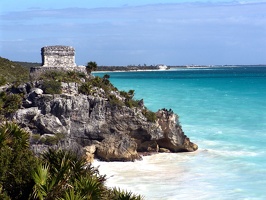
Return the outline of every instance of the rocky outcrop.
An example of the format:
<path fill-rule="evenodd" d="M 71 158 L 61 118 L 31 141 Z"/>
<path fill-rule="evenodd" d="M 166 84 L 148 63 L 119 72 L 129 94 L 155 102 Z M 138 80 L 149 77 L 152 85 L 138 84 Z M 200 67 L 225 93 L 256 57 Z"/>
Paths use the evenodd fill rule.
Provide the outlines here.
<path fill-rule="evenodd" d="M 193 144 L 184 133 L 178 122 L 177 115 L 170 110 L 163 109 L 156 112 L 157 120 L 154 122 L 149 122 L 142 112 L 144 105 L 143 101 L 141 101 L 142 106 L 133 108 L 129 108 L 125 106 L 114 105 L 105 98 L 94 96 L 79 94 L 77 90 L 78 88 L 75 83 L 66 84 L 62 83 L 64 94 L 53 95 L 45 94 L 38 88 L 38 84 L 33 84 L 30 89 L 28 84 L 27 89 L 23 90 L 25 94 L 23 108 L 18 110 L 14 115 L 14 119 L 24 127 L 27 127 L 32 133 L 32 147 L 36 152 L 43 151 L 51 145 L 56 148 L 70 148 L 85 152 L 88 157 L 88 160 L 92 160 L 94 156 L 102 160 L 109 161 L 132 161 L 141 158 L 138 152 L 185 152 L 197 150 L 197 145 Z"/>
<path fill-rule="evenodd" d="M 162 109 L 157 112 L 157 120 L 156 122 L 162 131 L 164 135 L 165 136 L 157 141 L 157 142 L 160 147 L 168 149 L 172 152 L 178 152 L 187 151 L 191 152 L 196 150 L 198 148 L 196 144 L 191 143 L 189 139 L 184 133 L 180 125 L 176 115 L 170 110 Z"/>
<path fill-rule="evenodd" d="M 121 134 L 117 135 L 111 135 L 105 138 L 98 147 L 97 146 L 96 153 L 97 157 L 103 160 L 108 161 L 133 161 L 141 158 L 136 150 L 137 150 L 137 145 L 133 138 L 132 138 L 127 135 L 124 135 Z"/>

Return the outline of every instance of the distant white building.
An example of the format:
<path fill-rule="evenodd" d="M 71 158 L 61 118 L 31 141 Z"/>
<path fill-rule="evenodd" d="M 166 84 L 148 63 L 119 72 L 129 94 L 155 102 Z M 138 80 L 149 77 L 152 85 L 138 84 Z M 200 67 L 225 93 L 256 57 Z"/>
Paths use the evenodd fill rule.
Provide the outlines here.
<path fill-rule="evenodd" d="M 168 67 L 166 65 L 160 64 L 161 65 L 157 65 L 157 68 L 160 70 L 166 70 Z"/>

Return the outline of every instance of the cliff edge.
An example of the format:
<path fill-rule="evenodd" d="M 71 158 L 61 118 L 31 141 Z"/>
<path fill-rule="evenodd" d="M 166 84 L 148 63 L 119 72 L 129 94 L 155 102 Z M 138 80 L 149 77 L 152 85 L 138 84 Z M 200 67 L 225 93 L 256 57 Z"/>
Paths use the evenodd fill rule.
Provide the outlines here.
<path fill-rule="evenodd" d="M 7 92 L 20 94 L 23 98 L 21 108 L 16 111 L 12 116 L 15 121 L 31 133 L 31 145 L 33 150 L 37 153 L 44 151 L 51 147 L 56 148 L 72 149 L 78 153 L 85 153 L 90 162 L 94 157 L 106 161 L 133 161 L 137 159 L 141 159 L 140 153 L 167 152 L 191 152 L 197 150 L 197 145 L 191 142 L 184 133 L 178 121 L 178 117 L 173 111 L 165 109 L 158 110 L 156 113 L 149 111 L 144 105 L 144 101 L 132 101 L 132 92 L 123 92 L 119 91 L 112 86 L 110 91 L 110 84 L 107 79 L 96 77 L 90 77 L 90 80 L 81 82 L 60 82 L 60 94 L 47 94 L 47 87 L 45 87 L 45 80 L 40 80 L 27 83 L 12 89 L 8 89 Z M 99 82 L 102 87 L 96 86 L 95 82 Z"/>

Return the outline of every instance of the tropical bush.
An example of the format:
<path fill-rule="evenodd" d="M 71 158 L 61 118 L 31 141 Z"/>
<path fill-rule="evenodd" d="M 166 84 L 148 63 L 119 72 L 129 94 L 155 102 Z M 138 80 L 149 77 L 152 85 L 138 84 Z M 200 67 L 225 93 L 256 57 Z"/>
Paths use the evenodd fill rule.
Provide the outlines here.
<path fill-rule="evenodd" d="M 125 105 L 130 108 L 137 107 L 139 106 L 138 103 L 140 101 L 132 99 L 129 99 L 125 101 Z"/>
<path fill-rule="evenodd" d="M 142 112 L 142 113 L 147 119 L 147 121 L 151 122 L 155 122 L 157 118 L 156 113 L 153 112 L 147 109 L 144 109 Z"/>
<path fill-rule="evenodd" d="M 118 188 L 113 188 L 112 193 L 112 198 L 110 199 L 125 200 L 129 199 L 132 200 L 142 200 L 145 198 L 139 195 L 133 194 L 133 193 L 129 191 L 125 191 Z"/>
<path fill-rule="evenodd" d="M 34 184 L 31 174 L 32 170 L 37 166 L 37 160 L 29 148 L 29 133 L 28 133 L 22 129 L 16 124 L 12 122 L 8 122 L 0 125 L 0 195 L 1 199 L 28 199 L 30 193 Z"/>
<path fill-rule="evenodd" d="M 52 70 L 48 70 L 50 71 L 43 72 L 38 79 L 41 80 L 55 80 L 59 82 L 75 82 L 80 83 L 81 81 L 81 79 L 86 79 L 86 75 L 85 74 L 81 72 L 71 71 L 66 71 Z"/>
<path fill-rule="evenodd" d="M 79 93 L 85 94 L 88 95 L 92 95 L 93 93 L 93 88 L 92 90 L 93 87 L 91 83 L 92 82 L 87 82 L 83 83 L 81 86 L 80 84 L 78 91 L 79 89 Z"/>
<path fill-rule="evenodd" d="M 11 115 L 12 114 L 21 107 L 22 103 L 22 99 L 21 95 L 17 94 L 8 94 L 5 92 L 0 92 L 0 115 L 7 116 Z"/>
<path fill-rule="evenodd" d="M 112 95 L 112 94 L 108 96 L 108 99 L 111 106 L 118 106 L 119 107 L 124 106 L 124 102 L 120 100 L 114 95 Z"/>
<path fill-rule="evenodd" d="M 61 94 L 62 91 L 61 82 L 59 82 L 55 80 L 45 80 L 43 83 L 43 87 L 44 93 L 49 94 Z"/>
<path fill-rule="evenodd" d="M 29 142 L 30 138 L 28 133 L 22 129 L 16 124 L 12 122 L 8 122 L 0 125 L 0 199 L 17 199 L 48 200 L 52 200 L 56 199 L 61 200 L 85 199 L 92 200 L 96 199 L 103 200 L 121 200 L 125 199 L 132 200 L 140 200 L 142 197 L 129 192 L 114 188 L 114 189 L 107 188 L 104 184 L 106 180 L 105 176 L 100 175 L 98 170 L 91 165 L 87 163 L 85 158 L 78 154 L 69 151 L 50 149 L 38 158 L 33 155 L 29 148 L 30 143 Z"/>
<path fill-rule="evenodd" d="M 105 190 L 107 190 L 104 185 L 105 177 L 99 175 L 97 170 L 96 170 L 89 164 L 87 164 L 84 158 L 80 157 L 73 153 L 67 151 L 59 150 L 54 150 L 50 149 L 45 153 L 41 156 L 41 162 L 33 173 L 33 177 L 35 184 L 33 188 L 32 199 L 65 199 L 72 196 L 78 197 L 77 196 L 88 199 L 100 199 L 104 193 Z"/>
<path fill-rule="evenodd" d="M 99 88 L 103 89 L 105 93 L 107 96 L 109 95 L 111 91 L 118 91 L 117 88 L 116 88 L 112 85 L 108 79 L 110 77 L 106 76 L 105 78 L 101 78 L 97 76 L 95 78 L 91 79 L 84 83 L 79 87 L 79 92 L 83 94 L 90 95 L 91 95 L 96 91 L 92 88 Z"/>
<path fill-rule="evenodd" d="M 110 189 L 105 186 L 104 183 L 106 180 L 105 176 L 100 175 L 99 171 L 86 162 L 85 158 L 78 156 L 70 151 L 54 150 L 50 149 L 45 153 L 41 156 L 41 161 L 33 172 L 32 176 L 35 183 L 33 187 L 33 192 L 30 199 L 53 199 L 66 200 L 75 199 L 87 199 L 92 200 L 96 199 L 103 200 L 121 200 L 125 199 L 132 200 L 139 200 L 143 198 L 130 192 L 129 192 L 118 189 Z"/>
<path fill-rule="evenodd" d="M 139 103 L 138 105 L 139 101 L 134 99 L 133 100 L 134 94 L 135 91 L 133 90 L 129 90 L 128 92 L 124 91 L 120 91 L 120 95 L 124 97 L 125 99 L 125 105 L 130 108 L 137 107 L 139 107 Z"/>

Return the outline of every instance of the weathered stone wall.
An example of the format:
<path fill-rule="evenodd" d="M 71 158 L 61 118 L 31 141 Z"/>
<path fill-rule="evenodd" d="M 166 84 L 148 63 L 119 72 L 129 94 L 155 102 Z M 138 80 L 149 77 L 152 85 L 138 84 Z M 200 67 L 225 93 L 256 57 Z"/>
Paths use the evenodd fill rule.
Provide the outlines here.
<path fill-rule="evenodd" d="M 57 45 L 59 46 L 48 46 L 44 47 L 41 49 L 42 59 L 42 63 L 43 67 L 74 67 L 76 66 L 75 59 L 75 51 L 73 47 L 67 46 L 61 46 Z"/>
<path fill-rule="evenodd" d="M 62 71 L 60 70 L 68 71 L 72 71 L 81 72 L 86 74 L 86 67 L 84 66 L 77 66 L 75 62 L 75 50 L 73 47 L 56 45 L 57 46 L 48 46 L 44 47 L 41 49 L 42 61 L 42 66 L 31 67 L 30 74 L 32 78 L 37 77 L 43 73 L 44 72 L 57 70 L 55 71 Z"/>

